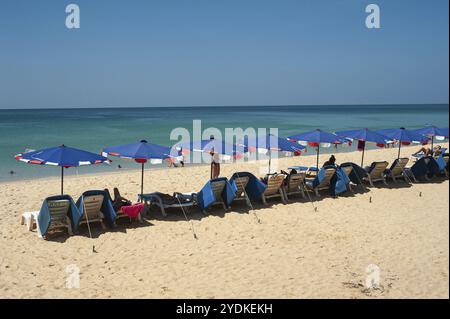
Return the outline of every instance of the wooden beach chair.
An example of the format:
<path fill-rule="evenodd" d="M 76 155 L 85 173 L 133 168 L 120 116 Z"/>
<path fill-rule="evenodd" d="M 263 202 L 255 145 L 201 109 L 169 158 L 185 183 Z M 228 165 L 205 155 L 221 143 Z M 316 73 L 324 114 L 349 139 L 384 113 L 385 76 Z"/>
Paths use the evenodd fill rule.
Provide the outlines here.
<path fill-rule="evenodd" d="M 245 201 L 247 206 L 251 208 L 252 207 L 250 201 L 249 203 L 250 200 L 246 194 L 245 190 L 250 180 L 250 176 L 238 176 L 234 178 L 234 181 L 237 189 L 235 195 L 235 197 L 233 201 Z"/>
<path fill-rule="evenodd" d="M 285 196 L 286 200 L 289 200 L 288 196 L 300 194 L 303 198 L 306 198 L 304 188 L 306 174 L 307 173 L 304 172 L 300 173 L 296 173 L 290 174 L 286 177 L 284 190 L 285 192 Z"/>
<path fill-rule="evenodd" d="M 68 215 L 71 204 L 69 200 L 65 199 L 59 200 L 48 200 L 47 203 L 50 216 L 50 223 L 47 232 L 52 232 L 56 230 L 63 229 L 67 229 L 68 235 L 73 235 L 71 221 Z M 21 217 L 21 225 L 26 224 L 29 231 L 31 231 L 36 228 L 37 228 L 38 237 L 42 238 L 43 237 L 37 225 L 37 220 L 39 211 L 32 212 L 25 212 Z"/>
<path fill-rule="evenodd" d="M 388 162 L 384 161 L 380 162 L 373 162 L 370 167 L 366 167 L 365 169 L 367 173 L 367 176 L 363 178 L 364 181 L 368 181 L 371 186 L 374 186 L 374 182 L 382 181 L 386 186 L 387 184 L 385 177 L 385 171 L 388 165 Z"/>
<path fill-rule="evenodd" d="M 280 197 L 284 205 L 285 204 L 287 203 L 284 194 L 283 186 L 285 178 L 285 175 L 281 174 L 273 174 L 268 177 L 266 182 L 267 186 L 267 187 L 261 197 L 264 204 L 264 205 L 268 205 L 267 200 L 267 199 Z"/>
<path fill-rule="evenodd" d="M 398 178 L 403 178 L 408 183 L 409 179 L 406 172 L 405 171 L 406 166 L 409 162 L 409 158 L 399 158 L 401 159 L 396 159 L 392 164 L 390 168 L 385 171 L 385 175 L 387 178 L 391 178 L 396 183 Z"/>
<path fill-rule="evenodd" d="M 308 180 L 305 184 L 308 190 L 314 191 L 315 195 L 318 197 L 320 197 L 319 191 L 329 189 L 331 180 L 335 173 L 336 173 L 336 169 L 334 168 L 326 168 L 325 171 L 325 176 L 321 182 L 315 187 L 313 185 L 314 179 Z"/>
<path fill-rule="evenodd" d="M 88 195 L 83 197 L 83 201 L 84 209 L 84 213 L 80 220 L 80 225 L 83 224 L 96 222 L 100 222 L 102 229 L 105 229 L 106 227 L 104 223 L 104 216 L 101 210 L 104 198 L 104 195 Z"/>

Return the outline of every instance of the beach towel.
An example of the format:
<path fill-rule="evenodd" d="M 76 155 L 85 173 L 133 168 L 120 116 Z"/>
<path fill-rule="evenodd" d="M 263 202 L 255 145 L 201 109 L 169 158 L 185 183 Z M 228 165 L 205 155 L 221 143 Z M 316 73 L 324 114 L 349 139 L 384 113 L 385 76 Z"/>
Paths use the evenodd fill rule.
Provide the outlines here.
<path fill-rule="evenodd" d="M 39 227 L 40 234 L 43 236 L 47 233 L 50 223 L 51 219 L 48 205 L 48 201 L 61 200 L 70 200 L 70 206 L 69 210 L 68 215 L 71 221 L 72 227 L 73 229 L 78 222 L 81 217 L 81 214 L 70 195 L 59 195 L 55 196 L 49 197 L 44 200 L 37 218 L 37 227 Z"/>
<path fill-rule="evenodd" d="M 357 185 L 363 184 L 362 183 L 363 178 L 367 176 L 367 172 L 360 166 L 354 163 L 350 162 L 347 162 L 342 164 L 339 166 L 344 167 L 350 166 L 353 168 L 351 173 L 348 176 L 351 182 Z"/>
<path fill-rule="evenodd" d="M 229 207 L 235 196 L 235 191 L 229 182 L 227 178 L 216 178 L 218 179 L 213 179 L 207 182 L 203 188 L 197 194 L 197 203 L 200 211 L 203 211 L 216 201 L 215 196 L 212 189 L 211 183 L 217 181 L 226 180 L 224 191 L 222 193 L 222 199 L 226 206 Z"/>
<path fill-rule="evenodd" d="M 131 218 L 136 218 L 142 211 L 144 207 L 144 204 L 140 203 L 136 204 L 135 204 L 128 206 L 122 206 L 121 209 L 123 213 L 124 213 Z"/>
<path fill-rule="evenodd" d="M 333 176 L 332 182 L 330 186 L 330 191 L 331 195 L 335 196 L 336 195 L 344 192 L 348 190 L 348 186 L 350 182 L 349 178 L 342 169 L 339 165 L 336 169 L 336 172 L 334 178 Z"/>
<path fill-rule="evenodd" d="M 439 166 L 435 159 L 431 156 L 426 156 L 428 157 L 423 157 L 418 160 L 411 168 L 410 170 L 416 179 L 421 179 L 427 176 L 430 178 L 434 176 L 439 174 L 441 170 L 440 171 Z"/>
<path fill-rule="evenodd" d="M 77 200 L 76 205 L 81 214 L 78 220 L 74 220 L 75 224 L 74 230 L 76 231 L 78 227 L 79 222 L 81 218 L 84 214 L 84 197 L 88 196 L 103 195 L 103 202 L 100 210 L 103 214 L 109 226 L 112 228 L 115 226 L 116 213 L 111 202 L 108 192 L 101 190 L 90 190 L 92 191 L 87 191 L 83 193 L 79 199 Z"/>
<path fill-rule="evenodd" d="M 267 187 L 267 185 L 262 182 L 262 181 L 252 174 L 248 172 L 236 172 L 238 173 L 234 173 L 230 179 L 230 184 L 234 190 L 234 194 L 237 190 L 237 187 L 235 179 L 239 177 L 249 177 L 249 181 L 245 188 L 245 191 L 248 197 L 252 200 L 257 200 L 261 198 L 261 196 Z"/>
<path fill-rule="evenodd" d="M 447 150 L 443 148 L 441 153 L 436 159 L 436 161 L 440 171 L 444 171 L 446 169 L 447 163 L 444 158 L 444 155 L 446 151 Z"/>
<path fill-rule="evenodd" d="M 324 168 L 321 168 L 314 179 L 312 184 L 313 188 L 315 188 L 323 181 L 326 176 L 325 169 L 327 167 L 322 167 Z"/>

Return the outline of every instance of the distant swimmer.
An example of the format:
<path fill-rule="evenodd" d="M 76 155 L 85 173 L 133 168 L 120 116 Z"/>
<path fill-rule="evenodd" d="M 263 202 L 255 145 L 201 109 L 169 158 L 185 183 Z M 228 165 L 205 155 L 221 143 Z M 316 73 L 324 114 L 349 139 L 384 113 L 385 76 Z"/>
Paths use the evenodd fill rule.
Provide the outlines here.
<path fill-rule="evenodd" d="M 16 173 L 16 172 L 12 170 L 8 173 L 11 175 L 17 174 Z"/>
<path fill-rule="evenodd" d="M 122 167 L 119 163 L 117 166 L 118 169 L 121 169 Z"/>

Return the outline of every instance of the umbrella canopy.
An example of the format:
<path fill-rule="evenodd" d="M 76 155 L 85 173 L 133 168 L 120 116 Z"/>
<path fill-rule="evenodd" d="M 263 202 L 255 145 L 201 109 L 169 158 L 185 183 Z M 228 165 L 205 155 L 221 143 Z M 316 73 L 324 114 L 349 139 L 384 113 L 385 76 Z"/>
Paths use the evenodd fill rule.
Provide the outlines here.
<path fill-rule="evenodd" d="M 168 147 L 149 143 L 145 140 L 139 141 L 141 142 L 108 147 L 103 148 L 104 153 L 109 155 L 127 159 L 134 159 L 138 163 L 142 164 L 141 173 L 141 195 L 143 194 L 144 176 L 144 165 L 149 159 L 151 164 L 157 164 L 162 163 L 162 160 L 169 158 L 171 158 L 170 153 L 170 148 Z"/>
<path fill-rule="evenodd" d="M 423 128 L 415 130 L 413 131 L 415 132 L 426 137 L 431 138 L 432 146 L 433 149 L 434 140 L 434 137 L 442 137 L 449 138 L 449 129 L 447 128 L 439 128 L 435 126 L 428 126 Z"/>
<path fill-rule="evenodd" d="M 335 133 L 338 135 L 347 138 L 364 142 L 363 145 L 362 152 L 361 167 L 363 167 L 365 147 L 365 142 L 371 142 L 381 146 L 385 146 L 390 140 L 388 136 L 381 134 L 375 131 L 370 130 L 366 128 L 364 129 L 354 130 L 340 131 Z"/>
<path fill-rule="evenodd" d="M 102 163 L 108 160 L 106 157 L 86 151 L 61 145 L 57 147 L 48 148 L 16 155 L 15 159 L 26 163 L 40 165 L 61 166 L 61 195 L 63 193 L 64 168 L 75 167 Z"/>
<path fill-rule="evenodd" d="M 341 144 L 344 142 L 343 139 L 335 134 L 323 131 L 319 129 L 315 129 L 317 130 L 304 133 L 294 135 L 287 137 L 292 141 L 306 142 L 313 147 L 317 147 L 317 169 L 319 166 L 320 143 L 335 144 Z"/>
<path fill-rule="evenodd" d="M 414 142 L 419 143 L 425 143 L 429 139 L 420 134 L 412 130 L 408 130 L 404 128 L 394 128 L 392 129 L 388 129 L 378 130 L 377 132 L 381 134 L 385 135 L 391 139 L 397 141 L 399 144 L 398 158 L 400 158 L 401 150 L 401 145 L 404 144 L 409 144 Z"/>
<path fill-rule="evenodd" d="M 244 146 L 251 150 L 252 148 L 260 150 L 265 150 L 269 152 L 269 174 L 271 170 L 271 151 L 278 151 L 291 152 L 297 154 L 301 154 L 302 150 L 306 149 L 306 147 L 297 143 L 290 141 L 285 138 L 282 138 L 272 134 L 267 135 L 259 136 L 252 140 L 248 138 L 248 136 L 245 137 L 243 143 Z"/>

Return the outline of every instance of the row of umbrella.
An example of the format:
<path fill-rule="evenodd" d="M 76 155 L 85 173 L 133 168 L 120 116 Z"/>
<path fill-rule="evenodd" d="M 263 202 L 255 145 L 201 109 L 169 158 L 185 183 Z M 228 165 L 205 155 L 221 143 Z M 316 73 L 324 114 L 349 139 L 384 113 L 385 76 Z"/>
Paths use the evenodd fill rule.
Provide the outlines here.
<path fill-rule="evenodd" d="M 141 194 L 143 194 L 144 176 L 144 165 L 149 161 L 153 164 L 161 163 L 165 159 L 177 157 L 176 154 L 172 154 L 172 149 L 195 151 L 209 153 L 215 153 L 232 157 L 236 157 L 238 154 L 256 150 L 261 150 L 269 153 L 269 171 L 270 173 L 271 151 L 278 151 L 290 152 L 299 155 L 306 147 L 299 143 L 305 143 L 312 147 L 316 147 L 317 155 L 317 167 L 319 167 L 320 144 L 340 144 L 347 143 L 353 140 L 364 142 L 361 164 L 362 167 L 364 158 L 365 142 L 372 142 L 380 146 L 384 146 L 395 141 L 399 143 L 399 158 L 402 144 L 409 144 L 413 142 L 426 143 L 430 138 L 433 144 L 435 136 L 449 137 L 448 128 L 439 128 L 431 126 L 417 130 L 408 130 L 404 128 L 380 130 L 376 131 L 365 129 L 329 133 L 318 129 L 314 131 L 290 136 L 286 139 L 271 134 L 264 136 L 258 136 L 254 139 L 247 138 L 235 144 L 229 144 L 213 138 L 205 140 L 176 144 L 173 148 L 149 143 L 145 140 L 135 143 L 103 148 L 103 154 L 101 155 L 61 145 L 61 146 L 16 155 L 15 159 L 31 164 L 61 166 L 61 195 L 64 191 L 64 168 L 103 163 L 109 161 L 107 155 L 128 159 L 132 159 L 141 165 Z"/>

